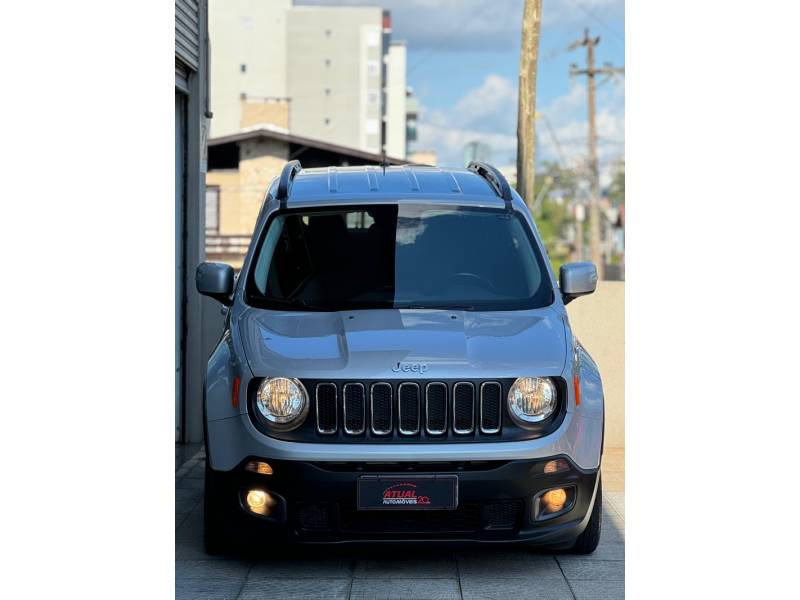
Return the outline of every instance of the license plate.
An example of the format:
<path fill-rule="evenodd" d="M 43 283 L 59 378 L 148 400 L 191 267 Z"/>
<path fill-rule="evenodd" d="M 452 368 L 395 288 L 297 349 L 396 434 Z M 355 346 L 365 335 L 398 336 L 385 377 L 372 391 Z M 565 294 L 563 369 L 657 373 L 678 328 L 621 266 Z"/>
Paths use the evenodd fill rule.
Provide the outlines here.
<path fill-rule="evenodd" d="M 361 476 L 357 482 L 358 510 L 455 510 L 458 504 L 458 479 L 456 475 L 424 475 L 407 477 L 399 476 Z"/>

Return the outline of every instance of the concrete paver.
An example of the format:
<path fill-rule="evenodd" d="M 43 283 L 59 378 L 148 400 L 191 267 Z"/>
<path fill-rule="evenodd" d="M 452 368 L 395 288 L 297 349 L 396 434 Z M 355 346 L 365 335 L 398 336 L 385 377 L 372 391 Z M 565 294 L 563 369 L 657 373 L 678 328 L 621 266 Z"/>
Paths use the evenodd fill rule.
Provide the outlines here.
<path fill-rule="evenodd" d="M 321 598 L 333 600 L 345 600 L 349 597 L 351 585 L 351 578 L 336 578 L 312 579 L 306 578 L 284 579 L 273 579 L 257 581 L 246 581 L 237 600 L 257 600 L 270 599 L 293 600 L 317 600 Z"/>
<path fill-rule="evenodd" d="M 532 578 L 522 579 L 476 579 L 462 580 L 462 594 L 464 600 L 476 600 L 480 599 L 503 600 L 573 600 L 573 595 L 567 582 L 563 577 L 559 579 L 537 580 Z"/>
<path fill-rule="evenodd" d="M 387 558 L 379 560 L 359 560 L 356 566 L 354 577 L 359 578 L 392 579 L 458 579 L 458 566 L 454 558 L 446 559 L 437 559 L 432 557 L 431 559 L 417 559 Z"/>
<path fill-rule="evenodd" d="M 354 579 L 350 595 L 350 600 L 396 600 L 400 598 L 412 598 L 422 600 L 461 600 L 461 593 L 458 579 L 454 578 L 448 579 L 431 579 L 406 578 L 402 579 Z"/>
<path fill-rule="evenodd" d="M 326 552 L 304 553 L 282 559 L 244 559 L 208 556 L 202 546 L 202 482 L 204 474 L 203 454 L 200 447 L 189 457 L 176 451 L 176 456 L 186 460 L 176 467 L 176 599 L 215 599 L 250 600 L 270 598 L 291 600 L 308 599 L 377 600 L 381 598 L 413 598 L 417 600 L 483 599 L 614 600 L 624 598 L 624 450 L 606 449 L 603 460 L 603 531 L 600 544 L 593 554 L 585 556 L 539 553 L 520 547 L 467 549 L 455 552 L 419 548 L 411 559 L 407 550 L 383 550 L 379 552 L 332 548 Z"/>

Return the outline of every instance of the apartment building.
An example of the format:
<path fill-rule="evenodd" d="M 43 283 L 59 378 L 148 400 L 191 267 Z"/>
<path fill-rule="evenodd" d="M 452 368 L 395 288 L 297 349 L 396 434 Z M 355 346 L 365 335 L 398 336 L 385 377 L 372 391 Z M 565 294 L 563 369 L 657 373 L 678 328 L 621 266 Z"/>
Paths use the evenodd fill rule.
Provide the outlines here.
<path fill-rule="evenodd" d="M 261 125 L 277 126 L 291 133 L 372 153 L 383 153 L 399 158 L 407 156 L 407 122 L 409 118 L 407 98 L 405 44 L 391 42 L 391 15 L 379 7 L 347 6 L 294 6 L 291 0 L 210 0 L 209 23 L 211 42 L 211 106 L 215 116 L 211 132 L 212 137 L 228 136 L 251 126 L 255 112 L 264 116 Z M 286 104 L 286 123 L 270 121 L 270 105 Z"/>
<path fill-rule="evenodd" d="M 252 100 L 283 99 L 287 97 L 286 82 L 286 24 L 287 14 L 292 5 L 292 0 L 209 0 L 210 74 L 210 93 L 211 107 L 214 117 L 211 127 L 211 137 L 217 137 L 241 130 L 241 100 L 244 95 Z"/>

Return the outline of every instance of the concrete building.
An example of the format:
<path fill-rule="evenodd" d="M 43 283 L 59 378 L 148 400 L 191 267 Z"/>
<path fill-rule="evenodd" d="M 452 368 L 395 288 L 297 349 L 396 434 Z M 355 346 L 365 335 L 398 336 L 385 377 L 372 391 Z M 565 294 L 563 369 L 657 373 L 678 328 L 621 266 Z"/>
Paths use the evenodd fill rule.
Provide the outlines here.
<path fill-rule="evenodd" d="M 384 13 L 380 7 L 330 7 L 298 6 L 289 11 L 287 22 L 287 91 L 291 100 L 290 119 L 290 132 L 300 135 L 320 139 L 369 152 L 380 153 L 383 143 L 382 123 L 384 111 L 383 85 L 384 77 L 384 56 L 387 52 L 389 29 L 384 27 Z"/>
<path fill-rule="evenodd" d="M 175 428 L 176 442 L 202 441 L 202 385 L 207 357 L 202 318 L 204 302 L 196 291 L 194 281 L 196 266 L 204 260 L 204 251 L 205 143 L 210 115 L 208 101 L 208 44 L 206 0 L 176 0 L 175 5 Z"/>
<path fill-rule="evenodd" d="M 406 79 L 407 52 L 405 42 L 399 41 L 390 43 L 388 52 L 385 58 L 386 68 L 386 77 L 385 94 L 386 100 L 385 129 L 385 151 L 388 156 L 403 157 L 407 156 L 407 99 L 408 91 Z"/>
<path fill-rule="evenodd" d="M 287 128 L 291 133 L 375 153 L 383 152 L 399 158 L 406 157 L 407 143 L 415 138 L 415 99 L 410 97 L 406 84 L 406 51 L 403 43 L 391 43 L 391 15 L 379 7 L 292 6 L 292 0 L 210 0 L 211 70 L 211 106 L 215 116 L 211 132 L 214 137 L 229 135 L 246 128 L 245 122 L 253 124 L 252 111 L 261 112 L 261 124 L 285 125 L 266 119 L 268 115 L 257 106 L 286 102 Z"/>
<path fill-rule="evenodd" d="M 228 263 L 237 269 L 241 267 L 267 188 L 273 177 L 279 175 L 286 161 L 295 158 L 300 160 L 304 168 L 357 165 L 378 165 L 382 159 L 381 155 L 284 132 L 274 128 L 252 128 L 245 131 L 208 140 L 208 172 L 206 178 L 207 235 L 206 254 L 208 260 Z M 403 164 L 404 160 L 387 158 L 388 164 Z M 209 224 L 214 224 L 216 228 L 209 228 Z"/>
<path fill-rule="evenodd" d="M 292 0 L 209 0 L 209 32 L 211 43 L 211 109 L 214 115 L 210 134 L 216 137 L 240 130 L 242 94 L 253 100 L 287 97 L 286 25 L 287 13 L 292 6 Z"/>

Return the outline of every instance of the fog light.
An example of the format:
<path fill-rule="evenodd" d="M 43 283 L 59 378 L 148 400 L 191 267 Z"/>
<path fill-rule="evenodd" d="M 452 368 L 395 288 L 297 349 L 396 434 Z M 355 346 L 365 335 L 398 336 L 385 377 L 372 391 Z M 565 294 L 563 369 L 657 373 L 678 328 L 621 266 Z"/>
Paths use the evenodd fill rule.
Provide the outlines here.
<path fill-rule="evenodd" d="M 547 491 L 542 497 L 543 508 L 545 513 L 552 513 L 557 512 L 563 509 L 567 499 L 566 491 L 562 488 L 554 488 L 554 489 Z"/>
<path fill-rule="evenodd" d="M 272 467 L 268 463 L 260 461 L 251 461 L 246 464 L 245 469 L 252 472 L 264 475 L 272 475 L 273 471 Z"/>
<path fill-rule="evenodd" d="M 269 493 L 262 490 L 253 489 L 247 492 L 246 500 L 248 507 L 254 513 L 267 516 L 270 513 L 270 509 L 275 505 L 275 501 Z"/>
<path fill-rule="evenodd" d="M 545 475 L 546 474 L 555 473 L 560 471 L 569 470 L 569 465 L 565 459 L 554 459 L 556 460 L 551 460 L 545 463 L 543 471 Z"/>
<path fill-rule="evenodd" d="M 259 490 L 250 490 L 247 495 L 247 500 L 248 506 L 252 509 L 257 509 L 265 507 L 267 502 L 267 496 L 266 492 Z"/>

